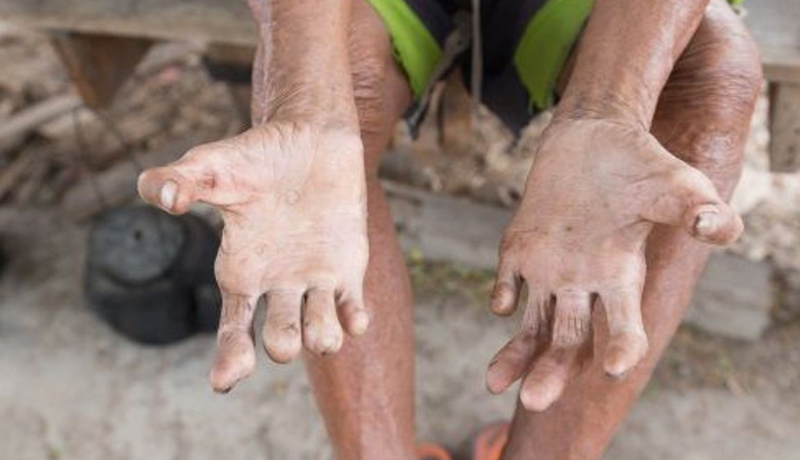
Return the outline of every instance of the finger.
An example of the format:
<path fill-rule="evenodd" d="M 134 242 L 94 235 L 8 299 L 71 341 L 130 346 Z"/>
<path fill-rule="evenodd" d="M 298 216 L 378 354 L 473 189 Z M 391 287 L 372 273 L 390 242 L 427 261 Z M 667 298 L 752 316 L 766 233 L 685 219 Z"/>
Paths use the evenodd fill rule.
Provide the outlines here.
<path fill-rule="evenodd" d="M 527 331 L 522 331 L 516 335 L 497 353 L 488 366 L 486 377 L 486 385 L 489 391 L 494 394 L 498 394 L 504 391 L 512 384 L 523 376 L 535 354 L 537 346 L 537 339 L 535 335 Z"/>
<path fill-rule="evenodd" d="M 743 229 L 742 220 L 734 210 L 720 198 L 712 182 L 701 172 L 686 165 L 672 172 L 665 174 L 654 201 L 645 212 L 645 218 L 653 222 L 682 227 L 695 238 L 704 242 L 720 245 L 730 244 L 738 238 Z"/>
<path fill-rule="evenodd" d="M 302 292 L 279 291 L 270 292 L 265 296 L 266 302 L 266 312 L 262 335 L 262 342 L 267 355 L 274 361 L 278 363 L 288 363 L 298 355 L 302 347 L 301 320 Z"/>
<path fill-rule="evenodd" d="M 178 161 L 165 166 L 147 169 L 139 176 L 137 185 L 138 191 L 143 200 L 173 214 L 181 214 L 188 211 L 193 202 L 204 200 L 207 189 L 212 188 L 215 181 L 211 163 L 204 160 L 203 155 L 198 154 L 199 150 L 193 148 Z"/>
<path fill-rule="evenodd" d="M 553 296 L 538 291 L 528 285 L 526 306 L 523 315 L 521 325 L 522 330 L 527 332 L 538 338 L 549 335 L 551 328 L 551 322 L 553 306 Z"/>
<path fill-rule="evenodd" d="M 307 291 L 303 313 L 303 341 L 307 350 L 320 355 L 324 355 L 338 351 L 343 343 L 343 332 L 337 316 L 333 291 L 325 289 L 314 289 Z"/>
<path fill-rule="evenodd" d="M 590 335 L 591 323 L 591 294 L 586 291 L 570 288 L 565 288 L 556 292 L 556 303 L 554 309 L 554 316 L 552 338 L 552 346 L 563 348 L 573 347 L 584 343 Z"/>
<path fill-rule="evenodd" d="M 688 212 L 686 226 L 688 232 L 698 240 L 709 243 L 719 245 L 727 245 L 737 240 L 743 231 L 744 226 L 741 218 L 731 207 L 724 203 L 720 205 L 701 205 L 696 207 Z"/>
<path fill-rule="evenodd" d="M 631 290 L 600 294 L 606 314 L 609 331 L 609 338 L 604 355 L 604 369 L 607 374 L 616 378 L 621 378 L 629 371 L 645 356 L 648 346 L 648 341 L 643 324 L 640 305 L 641 299 L 641 291 L 636 289 Z"/>
<path fill-rule="evenodd" d="M 568 348 L 550 348 L 537 359 L 528 375 L 524 378 L 520 392 L 520 400 L 524 408 L 530 411 L 544 411 L 561 396 L 568 380 L 573 373 L 578 355 L 578 347 Z"/>
<path fill-rule="evenodd" d="M 354 337 L 359 336 L 366 332 L 370 322 L 369 314 L 365 306 L 364 300 L 362 294 L 354 294 L 354 290 L 349 290 L 344 293 L 339 300 L 338 307 L 338 316 L 344 330 L 350 335 Z"/>
<path fill-rule="evenodd" d="M 220 322 L 217 339 L 217 351 L 210 377 L 211 386 L 215 391 L 223 393 L 230 391 L 235 384 L 251 374 L 255 366 L 255 354 L 252 333 L 252 322 L 255 309 L 256 301 L 245 296 L 222 293 L 223 302 Z"/>
<path fill-rule="evenodd" d="M 496 282 L 491 295 L 490 308 L 492 312 L 498 315 L 505 316 L 511 315 L 514 311 L 519 300 L 520 284 L 520 279 L 508 263 L 501 262 L 500 266 L 498 270 Z"/>

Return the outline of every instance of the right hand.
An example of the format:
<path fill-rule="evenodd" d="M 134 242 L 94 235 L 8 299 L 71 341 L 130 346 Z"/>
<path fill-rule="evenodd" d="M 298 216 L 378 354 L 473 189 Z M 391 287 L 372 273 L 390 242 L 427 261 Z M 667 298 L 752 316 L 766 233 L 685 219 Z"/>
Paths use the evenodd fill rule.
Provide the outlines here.
<path fill-rule="evenodd" d="M 365 332 L 369 321 L 363 298 L 362 286 L 368 259 L 368 244 L 366 228 L 366 191 L 362 144 L 358 134 L 335 129 L 286 123 L 267 123 L 232 138 L 192 148 L 177 162 L 145 171 L 139 178 L 138 190 L 144 200 L 174 214 L 186 213 L 194 201 L 204 202 L 220 210 L 225 224 L 215 269 L 223 300 L 218 336 L 218 351 L 209 379 L 215 391 L 226 392 L 254 370 L 255 358 L 252 321 L 258 300 L 263 294 L 266 304 L 266 317 L 262 333 L 265 350 L 272 360 L 284 364 L 296 357 L 303 346 L 311 352 L 325 354 L 338 351 L 343 341 L 343 331 L 355 336 Z"/>

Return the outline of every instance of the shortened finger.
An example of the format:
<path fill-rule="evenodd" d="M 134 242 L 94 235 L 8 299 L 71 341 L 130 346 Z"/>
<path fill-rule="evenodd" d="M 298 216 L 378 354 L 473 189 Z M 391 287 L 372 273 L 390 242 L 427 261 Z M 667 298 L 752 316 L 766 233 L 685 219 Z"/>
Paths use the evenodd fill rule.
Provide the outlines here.
<path fill-rule="evenodd" d="M 223 292 L 222 297 L 223 303 L 221 317 L 217 337 L 217 352 L 209 378 L 212 387 L 215 391 L 223 393 L 230 391 L 235 384 L 251 374 L 255 366 L 255 353 L 252 332 L 252 324 L 256 303 L 255 299 L 240 295 L 227 294 Z"/>
<path fill-rule="evenodd" d="M 511 315 L 516 308 L 519 298 L 521 281 L 518 276 L 508 263 L 502 261 L 498 270 L 496 281 L 491 295 L 490 308 L 492 312 L 498 315 L 505 316 Z"/>
<path fill-rule="evenodd" d="M 565 288 L 557 291 L 555 304 L 552 337 L 552 343 L 554 347 L 566 348 L 579 345 L 586 341 L 591 335 L 591 292 L 573 288 Z"/>
<path fill-rule="evenodd" d="M 262 333 L 262 342 L 267 355 L 274 361 L 278 363 L 288 363 L 298 355 L 302 348 L 301 314 L 302 304 L 302 291 L 272 291 L 265 294 L 266 313 Z"/>
<path fill-rule="evenodd" d="M 338 300 L 338 316 L 342 326 L 346 333 L 354 337 L 359 336 L 365 333 L 369 325 L 370 319 L 363 297 L 360 293 L 356 294 L 353 289 L 344 293 Z"/>
<path fill-rule="evenodd" d="M 343 332 L 337 315 L 333 289 L 310 289 L 306 294 L 303 312 L 303 341 L 306 349 L 316 354 L 323 355 L 333 353 L 339 350 L 343 342 Z"/>
<path fill-rule="evenodd" d="M 608 293 L 601 293 L 601 298 L 606 314 L 609 331 L 609 339 L 604 354 L 604 368 L 607 374 L 616 378 L 620 378 L 628 372 L 645 356 L 648 346 L 648 341 L 643 323 L 641 311 L 641 290 L 632 288 Z"/>

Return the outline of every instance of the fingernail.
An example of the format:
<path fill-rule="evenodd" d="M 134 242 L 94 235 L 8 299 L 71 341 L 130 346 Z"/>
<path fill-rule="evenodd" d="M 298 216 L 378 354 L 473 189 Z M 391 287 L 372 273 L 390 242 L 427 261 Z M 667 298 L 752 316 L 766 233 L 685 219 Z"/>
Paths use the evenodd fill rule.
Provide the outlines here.
<path fill-rule="evenodd" d="M 717 213 L 709 211 L 705 211 L 698 214 L 695 225 L 696 232 L 702 235 L 707 235 L 711 233 L 716 229 L 718 220 Z"/>
<path fill-rule="evenodd" d="M 621 371 L 617 369 L 621 366 L 615 365 L 613 370 L 609 371 L 607 368 L 606 373 L 606 375 L 610 378 L 617 381 L 622 380 L 626 377 L 629 372 L 629 370 Z"/>
<path fill-rule="evenodd" d="M 160 201 L 162 206 L 167 209 L 172 210 L 175 205 L 177 194 L 177 184 L 169 179 L 162 187 L 159 195 Z"/>
<path fill-rule="evenodd" d="M 352 328 L 354 333 L 357 335 L 363 334 L 367 329 L 370 321 L 368 315 L 365 311 L 361 311 L 354 315 Z"/>

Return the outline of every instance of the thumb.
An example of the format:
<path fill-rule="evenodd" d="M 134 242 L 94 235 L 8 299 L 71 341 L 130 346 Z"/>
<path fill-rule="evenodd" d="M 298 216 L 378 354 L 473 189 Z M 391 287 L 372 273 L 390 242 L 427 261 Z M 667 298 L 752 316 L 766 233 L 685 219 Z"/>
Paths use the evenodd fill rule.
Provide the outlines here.
<path fill-rule="evenodd" d="M 204 190 L 210 187 L 204 184 L 214 184 L 214 175 L 206 163 L 199 159 L 195 152 L 190 150 L 179 161 L 160 167 L 150 168 L 140 174 L 137 185 L 138 193 L 144 201 L 173 214 L 182 214 L 188 211 L 194 202 L 204 200 L 206 194 Z"/>
<path fill-rule="evenodd" d="M 651 206 L 643 214 L 644 218 L 652 222 L 681 227 L 697 240 L 718 245 L 728 245 L 739 237 L 743 229 L 742 220 L 732 208 L 722 200 L 711 181 L 701 172 L 685 164 L 677 170 L 666 175 L 659 186 Z"/>

